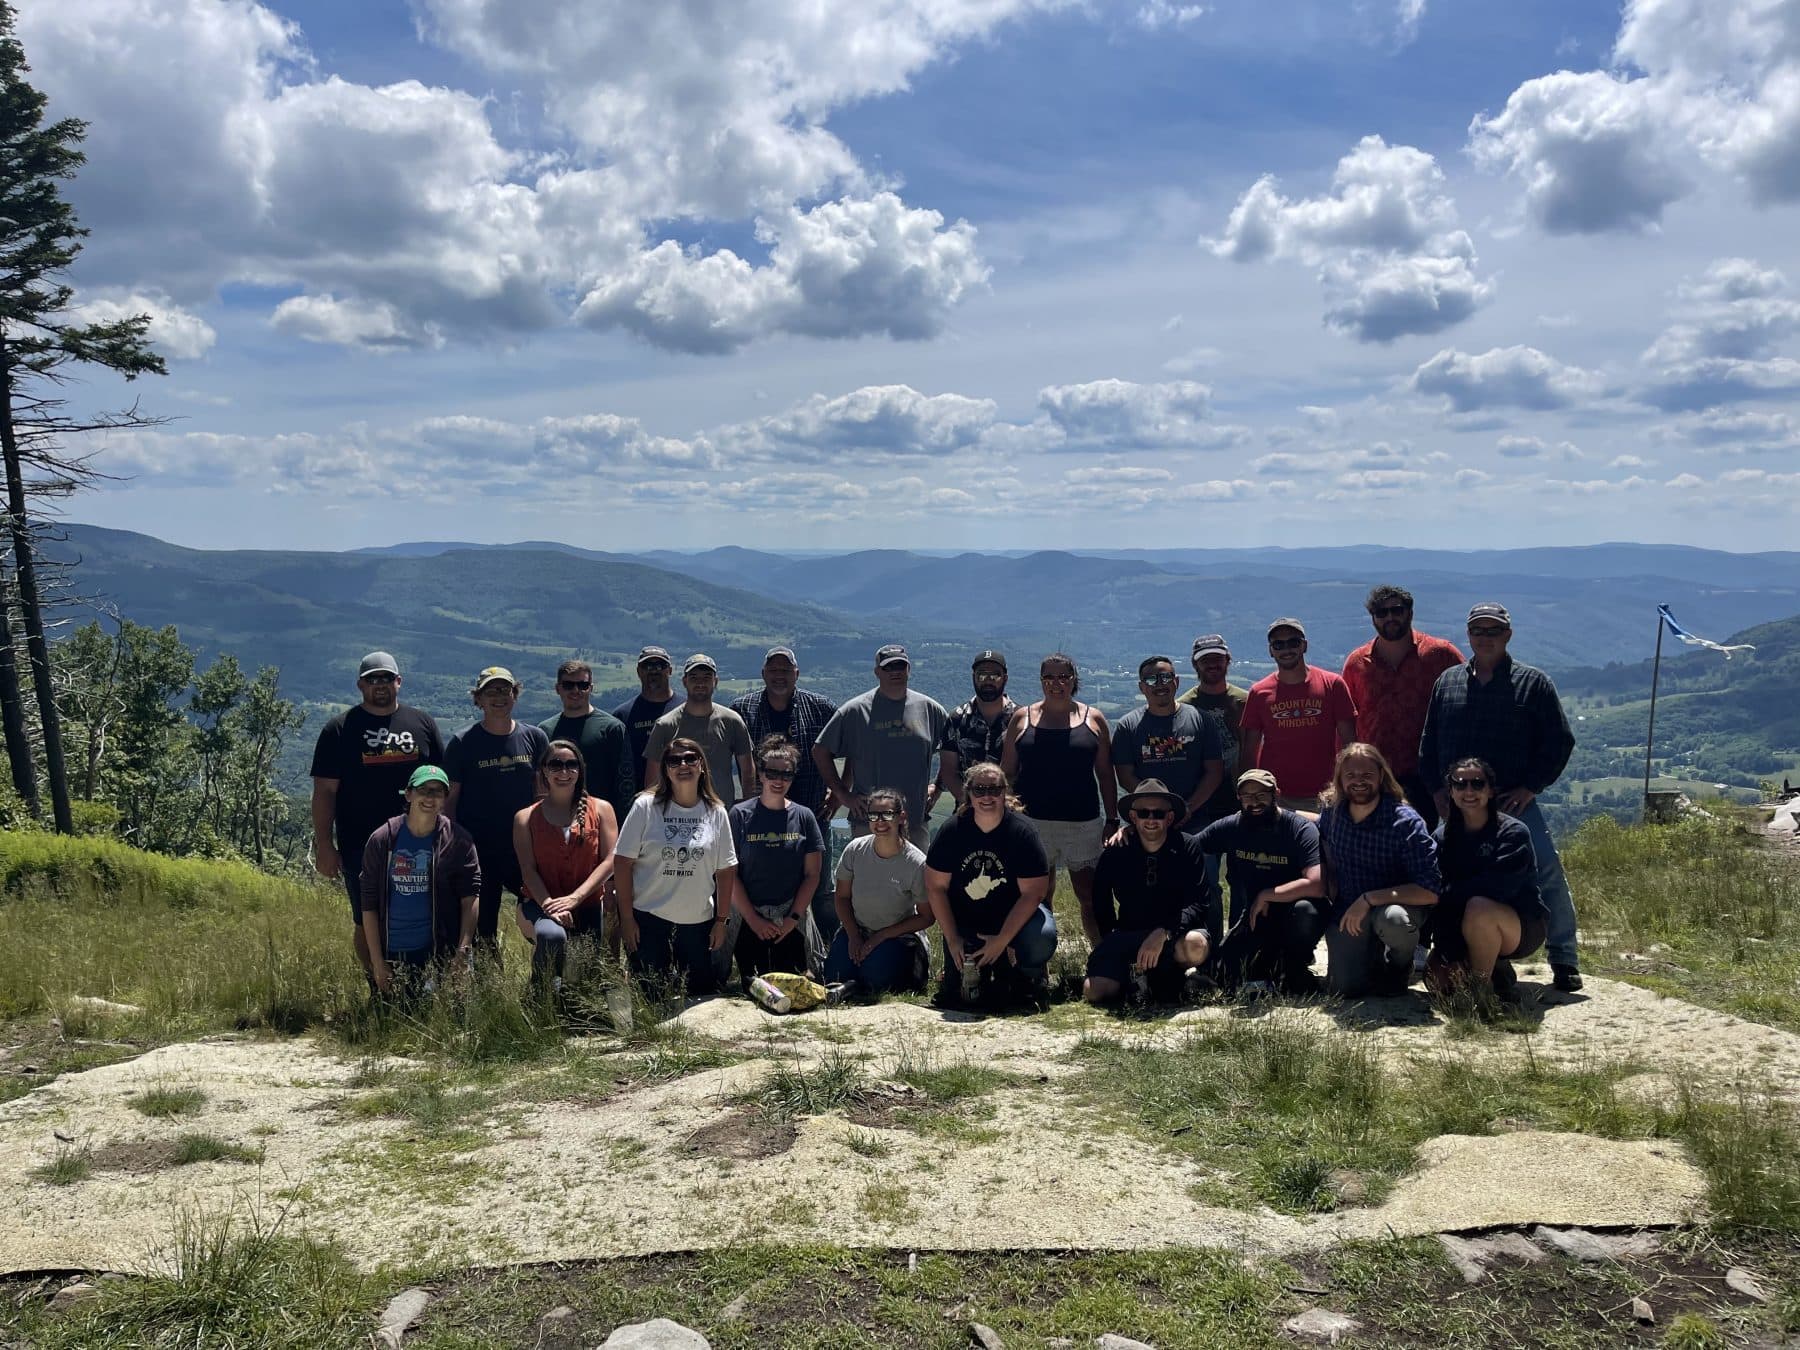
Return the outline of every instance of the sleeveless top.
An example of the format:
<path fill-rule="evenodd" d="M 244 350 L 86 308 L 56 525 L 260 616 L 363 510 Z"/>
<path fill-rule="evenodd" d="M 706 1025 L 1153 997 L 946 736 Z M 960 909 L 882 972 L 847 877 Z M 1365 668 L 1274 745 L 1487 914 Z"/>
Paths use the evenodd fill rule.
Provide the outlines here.
<path fill-rule="evenodd" d="M 1016 744 L 1018 763 L 1016 790 L 1029 816 L 1037 820 L 1084 822 L 1097 818 L 1101 812 L 1094 767 L 1099 747 L 1098 737 L 1086 721 L 1087 706 L 1076 704 L 1073 714 L 1081 719 L 1069 728 L 1054 729 L 1032 724 L 1028 710 L 1027 723 Z"/>
<path fill-rule="evenodd" d="M 572 829 L 566 839 L 561 828 L 548 821 L 544 815 L 542 799 L 535 804 L 528 819 L 528 826 L 536 869 L 551 896 L 569 895 L 589 877 L 605 856 L 601 851 L 599 799 L 590 796 L 585 801 L 586 813 L 579 833 Z"/>

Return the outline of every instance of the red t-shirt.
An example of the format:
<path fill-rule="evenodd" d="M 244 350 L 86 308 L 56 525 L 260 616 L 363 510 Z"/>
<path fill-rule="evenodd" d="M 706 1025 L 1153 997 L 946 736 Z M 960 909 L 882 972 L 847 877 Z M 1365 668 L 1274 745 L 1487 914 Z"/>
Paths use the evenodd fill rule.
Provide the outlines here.
<path fill-rule="evenodd" d="M 1397 776 L 1417 770 L 1419 744 L 1432 692 L 1438 676 L 1444 671 L 1464 664 L 1465 658 L 1452 642 L 1415 631 L 1413 645 L 1395 669 L 1374 655 L 1374 639 L 1349 654 L 1342 672 L 1358 712 L 1358 739 L 1374 744 L 1382 753 Z"/>
<path fill-rule="evenodd" d="M 1244 732 L 1258 731 L 1262 738 L 1256 765 L 1273 773 L 1284 797 L 1314 797 L 1329 784 L 1338 747 L 1337 722 L 1356 720 L 1356 705 L 1344 680 L 1339 675 L 1311 666 L 1303 683 L 1280 683 L 1277 672 L 1257 681 L 1250 689 L 1240 725 Z"/>

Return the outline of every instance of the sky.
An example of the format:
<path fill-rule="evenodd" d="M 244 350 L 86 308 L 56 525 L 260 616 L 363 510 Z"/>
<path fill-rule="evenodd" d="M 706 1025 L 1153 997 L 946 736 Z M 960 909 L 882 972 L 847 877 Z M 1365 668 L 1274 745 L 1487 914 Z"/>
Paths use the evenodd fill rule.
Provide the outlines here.
<path fill-rule="evenodd" d="M 1370 543 L 1479 548 L 1641 539 L 1743 550 L 1796 547 L 1800 492 L 1800 0 L 1212 0 L 286 0 L 16 0 L 16 30 L 52 116 L 85 120 L 87 164 L 64 188 L 90 235 L 73 275 L 81 315 L 146 314 L 169 374 L 128 386 L 101 372 L 70 392 L 78 408 L 138 405 L 162 425 L 108 434 L 96 464 L 116 480 L 69 505 L 71 517 L 202 547 L 347 548 L 415 540 L 556 539 L 597 549 L 1134 548 Z"/>

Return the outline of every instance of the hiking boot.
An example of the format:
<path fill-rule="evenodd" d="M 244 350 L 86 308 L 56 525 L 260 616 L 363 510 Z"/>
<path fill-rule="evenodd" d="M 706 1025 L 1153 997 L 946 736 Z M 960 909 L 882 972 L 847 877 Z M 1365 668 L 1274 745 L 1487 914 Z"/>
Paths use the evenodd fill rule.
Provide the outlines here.
<path fill-rule="evenodd" d="M 1571 993 L 1580 991 L 1583 987 L 1583 980 L 1578 967 L 1573 964 L 1558 964 L 1552 963 L 1553 987 L 1559 991 Z"/>
<path fill-rule="evenodd" d="M 1502 958 L 1496 961 L 1491 978 L 1491 982 L 1495 997 L 1505 1004 L 1514 1005 L 1518 1003 L 1518 979 L 1516 971 L 1509 959 Z"/>
<path fill-rule="evenodd" d="M 1271 996 L 1276 992 L 1274 984 L 1266 980 L 1257 979 L 1244 982 L 1240 987 L 1239 992 L 1242 997 L 1248 1000 L 1253 1000 Z"/>
<path fill-rule="evenodd" d="M 1183 983 L 1183 997 L 1185 1002 L 1194 1003 L 1213 1000 L 1221 994 L 1220 985 L 1196 966 L 1185 973 Z"/>
<path fill-rule="evenodd" d="M 825 1007 L 835 1007 L 854 998 L 859 982 L 853 981 L 835 983 L 828 986 Z"/>
<path fill-rule="evenodd" d="M 1051 1001 L 1050 983 L 1047 975 L 1026 975 L 1019 978 L 1019 987 L 1025 1001 L 1031 1005 L 1036 1012 L 1044 1012 L 1049 1008 Z"/>
<path fill-rule="evenodd" d="M 1149 1003 L 1151 999 L 1151 989 L 1148 973 L 1134 966 L 1130 972 L 1130 999 L 1134 1004 L 1141 1005 Z"/>

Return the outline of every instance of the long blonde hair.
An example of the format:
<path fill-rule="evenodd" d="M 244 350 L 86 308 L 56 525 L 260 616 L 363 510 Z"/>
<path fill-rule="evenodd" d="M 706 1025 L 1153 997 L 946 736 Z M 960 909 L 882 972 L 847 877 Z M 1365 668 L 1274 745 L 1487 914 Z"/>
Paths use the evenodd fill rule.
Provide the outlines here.
<path fill-rule="evenodd" d="M 1335 759 L 1331 784 L 1318 796 L 1321 809 L 1337 804 L 1344 799 L 1343 778 L 1343 766 L 1351 759 L 1368 759 L 1378 766 L 1381 777 L 1381 795 L 1403 802 L 1405 798 L 1404 790 L 1379 748 L 1367 742 L 1351 742 L 1340 751 Z"/>

